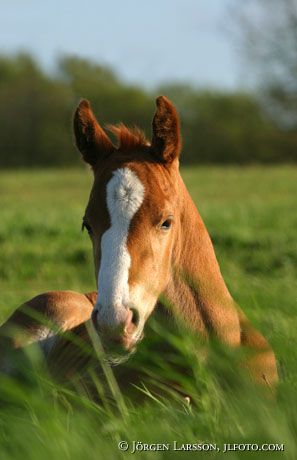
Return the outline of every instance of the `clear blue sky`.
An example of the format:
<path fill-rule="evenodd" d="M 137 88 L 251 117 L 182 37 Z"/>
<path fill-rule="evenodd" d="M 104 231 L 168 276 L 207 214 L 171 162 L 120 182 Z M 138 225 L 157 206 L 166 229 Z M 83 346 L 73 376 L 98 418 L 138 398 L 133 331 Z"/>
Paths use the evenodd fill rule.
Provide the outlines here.
<path fill-rule="evenodd" d="M 240 74 L 238 66 L 238 60 L 229 36 L 224 30 L 228 19 L 228 8 L 232 0 L 112 0 L 108 1 L 90 0 L 2 0 L 0 16 L 0 52 L 8 53 L 27 49 L 47 68 L 53 68 L 56 56 L 68 53 L 91 58 L 99 62 L 109 64 L 127 81 L 140 83 L 150 87 L 169 81 L 190 81 L 197 85 L 217 86 L 230 89 L 240 85 Z"/>

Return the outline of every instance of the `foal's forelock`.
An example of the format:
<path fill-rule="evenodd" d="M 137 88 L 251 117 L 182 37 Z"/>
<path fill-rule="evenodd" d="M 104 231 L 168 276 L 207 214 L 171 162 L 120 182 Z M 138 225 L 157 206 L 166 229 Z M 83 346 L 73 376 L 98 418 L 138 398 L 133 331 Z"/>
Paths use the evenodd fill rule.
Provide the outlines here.
<path fill-rule="evenodd" d="M 145 190 L 142 183 L 134 171 L 126 167 L 115 170 L 106 187 L 106 202 L 111 224 L 109 228 L 103 234 L 101 240 L 101 258 L 98 276 L 98 286 L 100 286 L 97 301 L 97 306 L 100 317 L 104 324 L 108 326 L 115 327 L 125 319 L 127 307 L 131 305 L 129 285 L 129 270 L 131 266 L 131 257 L 127 245 L 130 224 L 132 219 L 143 203 Z"/>

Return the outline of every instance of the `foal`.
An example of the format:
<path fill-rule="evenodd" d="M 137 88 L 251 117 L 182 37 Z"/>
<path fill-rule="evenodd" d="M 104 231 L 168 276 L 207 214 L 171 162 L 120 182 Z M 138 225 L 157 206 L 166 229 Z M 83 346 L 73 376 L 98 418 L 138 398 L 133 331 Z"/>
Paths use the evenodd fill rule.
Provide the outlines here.
<path fill-rule="evenodd" d="M 181 141 L 178 115 L 172 103 L 165 96 L 157 97 L 157 106 L 152 125 L 153 136 L 150 143 L 139 129 L 132 130 L 123 125 L 108 127 L 118 139 L 118 147 L 113 144 L 94 116 L 88 101 L 82 99 L 75 113 L 74 126 L 76 144 L 85 162 L 91 166 L 94 174 L 94 181 L 83 219 L 83 226 L 88 232 L 92 243 L 98 292 L 84 295 L 68 291 L 46 293 L 36 297 L 19 308 L 8 320 L 2 328 L 3 332 L 15 325 L 23 334 L 14 334 L 11 340 L 15 348 L 31 342 L 40 342 L 47 358 L 55 361 L 63 340 L 59 334 L 24 313 L 27 307 L 49 319 L 61 332 L 71 330 L 81 337 L 83 324 L 89 322 L 98 334 L 111 362 L 118 362 L 133 350 L 142 337 L 145 324 L 155 307 L 161 295 L 166 298 L 171 307 L 171 313 L 205 339 L 212 336 L 232 347 L 246 346 L 254 350 L 253 356 L 246 364 L 254 380 L 272 385 L 277 381 L 277 368 L 274 354 L 264 337 L 252 327 L 232 298 L 223 280 L 209 235 L 179 173 L 179 159 L 181 148 Z"/>

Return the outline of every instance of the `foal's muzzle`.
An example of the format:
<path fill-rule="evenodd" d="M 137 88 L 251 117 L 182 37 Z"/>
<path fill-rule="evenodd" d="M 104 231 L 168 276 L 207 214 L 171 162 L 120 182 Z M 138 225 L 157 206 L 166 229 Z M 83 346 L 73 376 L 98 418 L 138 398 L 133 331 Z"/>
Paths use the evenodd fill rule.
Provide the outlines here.
<path fill-rule="evenodd" d="M 120 321 L 115 324 L 108 323 L 101 318 L 100 313 L 100 306 L 95 305 L 91 316 L 93 324 L 99 334 L 106 353 L 126 353 L 132 351 L 139 339 L 138 329 L 139 321 L 139 314 L 137 309 L 132 307 L 130 308 L 125 308 Z"/>

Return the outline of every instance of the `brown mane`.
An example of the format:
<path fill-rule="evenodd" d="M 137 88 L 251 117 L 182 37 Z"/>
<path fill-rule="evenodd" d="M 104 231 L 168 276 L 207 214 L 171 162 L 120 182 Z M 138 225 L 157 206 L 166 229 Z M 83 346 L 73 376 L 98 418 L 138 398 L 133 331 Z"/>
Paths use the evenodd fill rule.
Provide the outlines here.
<path fill-rule="evenodd" d="M 109 131 L 117 138 L 118 144 L 117 148 L 125 151 L 138 149 L 142 149 L 149 146 L 150 144 L 142 130 L 135 126 L 131 128 L 127 127 L 124 123 L 120 123 L 117 125 L 107 125 L 106 128 Z"/>

